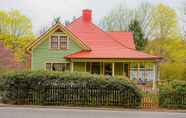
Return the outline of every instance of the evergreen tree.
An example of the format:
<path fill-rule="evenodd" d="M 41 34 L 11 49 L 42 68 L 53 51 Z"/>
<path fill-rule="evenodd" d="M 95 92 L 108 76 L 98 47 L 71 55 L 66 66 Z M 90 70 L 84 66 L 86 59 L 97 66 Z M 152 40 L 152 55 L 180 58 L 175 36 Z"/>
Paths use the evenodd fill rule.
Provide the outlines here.
<path fill-rule="evenodd" d="M 140 25 L 138 21 L 136 20 L 135 20 L 131 21 L 131 23 L 129 25 L 129 31 L 133 32 L 134 39 L 135 45 L 137 50 L 144 50 L 147 40 L 144 38 L 144 34 Z"/>

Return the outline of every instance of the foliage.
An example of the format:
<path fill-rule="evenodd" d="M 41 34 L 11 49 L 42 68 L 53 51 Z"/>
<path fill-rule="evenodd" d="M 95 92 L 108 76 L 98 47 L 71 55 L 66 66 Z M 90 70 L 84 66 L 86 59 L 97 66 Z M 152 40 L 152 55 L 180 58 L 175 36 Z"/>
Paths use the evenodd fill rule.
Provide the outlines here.
<path fill-rule="evenodd" d="M 149 41 L 145 51 L 151 54 L 159 55 L 162 57 L 163 57 L 161 61 L 160 68 L 160 80 L 186 80 L 185 76 L 186 70 L 186 63 L 185 65 L 186 57 L 186 42 L 180 38 L 176 39 L 168 39 L 160 40 L 160 39 Z"/>
<path fill-rule="evenodd" d="M 11 49 L 15 55 L 17 60 L 21 62 L 25 61 L 25 48 L 29 43 L 35 39 L 35 37 L 33 33 L 32 32 L 32 24 L 30 20 L 25 16 L 22 14 L 17 10 L 13 10 L 9 11 L 0 11 L 0 40 L 2 40 L 5 44 L 5 46 Z"/>
<path fill-rule="evenodd" d="M 166 85 L 161 86 L 160 89 L 160 96 L 159 98 L 160 106 L 166 108 L 186 108 L 186 81 L 173 81 L 171 82 Z"/>
<path fill-rule="evenodd" d="M 176 62 L 174 63 L 165 63 L 160 65 L 160 80 L 169 80 L 169 81 L 177 79 L 175 80 L 182 80 L 186 81 L 186 63 L 180 62 Z"/>
<path fill-rule="evenodd" d="M 3 82 L 2 87 L 4 90 L 3 101 L 9 103 L 15 103 L 20 104 L 20 103 L 24 104 L 25 97 L 26 98 L 28 98 L 30 91 L 28 90 L 33 90 L 32 93 L 35 89 L 36 90 L 41 92 L 40 100 L 41 98 L 42 100 L 40 104 L 48 105 L 52 103 L 48 102 L 49 98 L 51 102 L 57 99 L 57 95 L 59 99 L 59 93 L 61 97 L 65 96 L 67 97 L 80 95 L 82 97 L 78 98 L 74 98 L 73 100 L 75 100 L 79 99 L 81 104 L 87 105 L 86 103 L 92 102 L 90 103 L 95 106 L 94 99 L 102 99 L 98 97 L 105 96 L 105 100 L 109 98 L 108 100 L 112 100 L 113 99 L 108 96 L 106 98 L 106 94 L 107 95 L 113 96 L 103 91 L 106 90 L 112 90 L 114 89 L 119 91 L 120 93 L 116 95 L 124 96 L 122 98 L 126 100 L 122 100 L 120 105 L 126 105 L 131 97 L 135 97 L 136 101 L 132 104 L 130 104 L 130 107 L 136 107 L 140 105 L 141 99 L 141 95 L 139 91 L 135 85 L 130 81 L 126 79 L 118 77 L 112 78 L 114 77 L 107 77 L 107 79 L 102 79 L 102 77 L 97 75 L 93 75 L 86 73 L 71 73 L 67 72 L 63 73 L 57 72 L 20 72 L 18 73 L 14 73 L 8 74 L 1 76 L 2 82 Z M 55 95 L 45 90 L 49 87 L 50 88 L 59 87 L 57 88 L 62 87 L 60 88 L 66 87 L 68 88 L 65 93 L 61 94 L 56 91 Z M 93 95 L 89 95 L 90 88 L 96 89 L 97 93 L 99 93 L 99 95 L 97 94 Z M 67 92 L 69 89 L 78 90 L 78 92 L 69 93 Z M 87 97 L 91 97 L 91 101 L 86 101 Z M 54 103 L 57 104 L 61 104 L 66 101 L 64 101 L 63 100 L 59 103 Z M 103 105 L 107 105 L 106 101 L 102 101 L 105 103 L 101 105 Z M 102 93 L 97 92 L 99 91 L 102 92 Z M 94 97 L 97 96 L 97 98 Z M 82 93 L 83 95 L 80 94 Z M 37 97 L 39 96 L 34 96 Z"/>
<path fill-rule="evenodd" d="M 177 15 L 174 9 L 170 8 L 170 7 L 163 4 L 159 4 L 159 5 L 153 8 L 152 17 L 153 15 L 151 23 L 151 29 L 153 34 L 153 38 L 156 39 L 162 39 L 162 40 L 164 39 L 171 38 L 178 34 L 177 17 Z"/>
<path fill-rule="evenodd" d="M 160 55 L 162 58 L 163 56 L 163 62 L 184 62 L 186 58 L 186 42 L 180 37 L 176 37 L 178 38 L 170 39 L 165 39 L 163 40 L 159 39 L 153 40 L 148 42 L 146 49 L 146 53 L 147 52 L 151 54 Z"/>
<path fill-rule="evenodd" d="M 146 40 L 144 38 L 144 34 L 141 27 L 140 26 L 139 22 L 136 20 L 135 20 L 131 21 L 131 23 L 129 25 L 129 31 L 132 32 L 133 32 L 134 36 L 134 40 L 136 47 L 137 50 L 144 50 L 146 42 Z"/>

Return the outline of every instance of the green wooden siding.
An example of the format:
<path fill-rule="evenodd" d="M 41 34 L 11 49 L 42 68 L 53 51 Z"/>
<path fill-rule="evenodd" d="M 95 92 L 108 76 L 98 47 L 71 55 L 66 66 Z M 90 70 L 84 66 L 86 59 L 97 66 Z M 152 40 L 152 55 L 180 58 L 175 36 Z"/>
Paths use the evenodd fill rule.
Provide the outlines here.
<path fill-rule="evenodd" d="M 32 68 L 30 69 L 35 70 L 44 70 L 45 68 L 45 63 L 50 62 L 54 62 L 67 63 L 70 62 L 63 57 L 66 55 L 67 55 L 77 52 L 78 52 L 82 49 L 72 40 L 69 40 L 69 49 L 67 50 L 54 50 L 50 49 L 49 44 L 49 36 L 47 39 L 35 48 L 33 49 L 32 54 Z"/>

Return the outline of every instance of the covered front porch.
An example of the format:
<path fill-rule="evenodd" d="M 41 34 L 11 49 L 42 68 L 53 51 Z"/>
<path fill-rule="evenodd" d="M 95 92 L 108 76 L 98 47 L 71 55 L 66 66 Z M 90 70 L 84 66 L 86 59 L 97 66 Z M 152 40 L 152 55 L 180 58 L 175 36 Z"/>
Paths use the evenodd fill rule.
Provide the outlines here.
<path fill-rule="evenodd" d="M 106 75 L 115 76 L 126 76 L 132 80 L 138 80 L 142 82 L 145 81 L 149 81 L 158 80 L 159 78 L 159 71 L 158 62 L 156 61 L 152 61 L 144 60 L 146 61 L 132 60 L 127 60 L 129 61 L 123 60 L 95 60 L 97 59 L 89 60 L 81 60 L 75 59 L 77 60 L 71 60 L 71 64 L 70 62 L 71 68 L 70 66 L 71 72 L 88 72 L 92 74 Z"/>

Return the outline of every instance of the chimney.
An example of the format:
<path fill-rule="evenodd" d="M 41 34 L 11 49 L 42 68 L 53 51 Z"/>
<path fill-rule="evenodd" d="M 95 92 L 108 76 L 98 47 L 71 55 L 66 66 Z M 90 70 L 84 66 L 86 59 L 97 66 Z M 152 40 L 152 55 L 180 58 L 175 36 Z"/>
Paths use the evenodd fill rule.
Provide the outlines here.
<path fill-rule="evenodd" d="M 86 9 L 84 9 L 83 12 L 83 20 L 87 22 L 91 22 L 92 20 L 92 10 Z"/>

